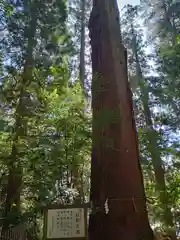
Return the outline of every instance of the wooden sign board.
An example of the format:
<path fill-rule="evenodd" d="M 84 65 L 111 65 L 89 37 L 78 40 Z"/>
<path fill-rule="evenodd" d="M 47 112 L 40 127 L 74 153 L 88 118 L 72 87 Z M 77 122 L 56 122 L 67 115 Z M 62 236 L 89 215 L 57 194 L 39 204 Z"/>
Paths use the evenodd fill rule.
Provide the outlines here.
<path fill-rule="evenodd" d="M 54 239 L 65 240 L 69 239 L 78 240 L 86 240 L 87 236 L 87 208 L 83 205 L 59 206 L 58 205 L 47 208 L 45 212 L 45 216 L 44 229 L 45 239 L 50 240 L 56 240 Z"/>

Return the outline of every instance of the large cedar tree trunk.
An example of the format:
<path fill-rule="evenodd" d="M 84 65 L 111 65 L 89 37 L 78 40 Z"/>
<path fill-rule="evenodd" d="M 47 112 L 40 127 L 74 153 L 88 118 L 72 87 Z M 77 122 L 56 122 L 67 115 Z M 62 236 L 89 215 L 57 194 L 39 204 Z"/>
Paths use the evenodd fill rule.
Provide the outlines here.
<path fill-rule="evenodd" d="M 119 15 L 116 0 L 94 0 L 89 25 L 92 50 L 92 65 L 93 71 L 92 94 L 93 123 L 92 144 L 91 194 L 92 210 L 89 223 L 89 240 L 108 240 L 112 239 L 127 240 L 141 240 L 143 239 L 150 240 L 154 239 L 153 233 L 150 227 L 148 219 L 143 182 L 139 159 L 139 154 L 136 130 L 132 105 L 132 97 L 127 78 L 127 65 L 124 48 L 120 42 L 120 36 Z M 110 211 L 106 213 L 105 209 Z"/>

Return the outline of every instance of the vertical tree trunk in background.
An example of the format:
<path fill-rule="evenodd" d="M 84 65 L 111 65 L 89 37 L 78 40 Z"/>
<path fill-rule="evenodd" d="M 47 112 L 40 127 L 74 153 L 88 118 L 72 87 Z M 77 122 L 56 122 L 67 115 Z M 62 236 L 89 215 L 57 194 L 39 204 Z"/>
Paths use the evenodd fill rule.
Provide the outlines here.
<path fill-rule="evenodd" d="M 85 17 L 86 11 L 85 13 L 86 4 L 86 0 L 81 0 L 80 3 L 81 5 L 80 10 L 81 8 L 80 14 L 81 24 L 80 41 L 80 67 L 79 65 L 80 79 L 81 85 L 85 96 L 86 96 L 85 81 Z M 80 198 L 82 203 L 83 201 L 84 203 L 84 198 L 83 185 L 81 185 L 80 175 L 80 171 L 79 166 L 74 166 L 74 168 L 72 172 L 73 176 L 73 180 L 74 186 L 77 190 L 79 194 L 78 198 Z"/>
<path fill-rule="evenodd" d="M 133 45 L 133 52 L 135 57 L 136 63 L 136 74 L 139 80 L 139 82 L 141 93 L 142 102 L 144 113 L 145 118 L 146 126 L 148 129 L 147 137 L 148 139 L 148 149 L 151 156 L 153 168 L 154 168 L 155 177 L 156 183 L 156 189 L 160 199 L 161 205 L 163 212 L 163 219 L 162 219 L 169 235 L 170 235 L 172 239 L 176 239 L 176 233 L 175 226 L 173 222 L 173 217 L 170 207 L 169 209 L 168 199 L 168 195 L 166 187 L 164 170 L 162 161 L 161 157 L 161 153 L 158 146 L 157 133 L 155 129 L 154 128 L 151 116 L 151 112 L 149 106 L 149 96 L 147 83 L 145 83 L 142 72 L 138 54 L 137 49 L 137 43 L 136 36 L 134 32 L 134 28 L 132 23 L 131 28 L 131 30 L 133 38 L 132 47 Z"/>
<path fill-rule="evenodd" d="M 81 0 L 81 37 L 80 54 L 80 79 L 82 86 L 82 87 L 85 92 L 85 0 Z"/>
<path fill-rule="evenodd" d="M 173 22 L 169 16 L 168 9 L 168 7 L 170 7 L 165 0 L 162 0 L 161 5 L 161 9 L 163 9 L 164 13 L 164 19 L 166 23 L 166 25 L 169 31 L 172 35 L 172 42 L 173 46 L 175 46 L 177 39 L 177 31 L 174 21 Z"/>
<path fill-rule="evenodd" d="M 136 130 L 132 105 L 132 97 L 127 78 L 127 66 L 124 48 L 120 42 L 120 37 L 119 14 L 117 4 L 115 0 L 94 0 L 89 25 L 92 50 L 92 65 L 93 71 L 92 94 L 93 121 L 92 144 L 91 194 L 92 208 L 89 224 L 89 240 L 108 240 L 112 239 L 131 240 L 138 240 L 143 239 L 150 240 L 154 239 L 153 233 L 150 227 L 147 214 L 145 197 L 142 174 L 139 159 L 139 154 Z M 105 204 L 108 211 L 105 213 Z"/>
<path fill-rule="evenodd" d="M 80 166 L 79 165 L 75 165 L 77 166 L 74 166 L 71 172 L 72 174 L 72 181 L 71 179 L 72 184 L 72 188 L 75 188 L 77 190 L 78 194 L 77 199 L 78 197 L 78 201 L 79 199 L 81 203 L 84 203 L 85 201 L 84 187 L 83 178 L 82 180 L 83 173 Z"/>
<path fill-rule="evenodd" d="M 7 192 L 4 216 L 6 218 L 12 213 L 17 216 L 20 214 L 20 197 L 22 185 L 22 179 L 23 169 L 21 164 L 20 159 L 18 148 L 19 138 L 25 138 L 27 131 L 27 120 L 24 119 L 24 114 L 23 110 L 25 101 L 24 100 L 26 93 L 26 88 L 30 85 L 32 81 L 33 61 L 33 49 L 35 44 L 34 40 L 36 31 L 37 19 L 37 12 L 38 6 L 35 1 L 31 14 L 31 20 L 29 24 L 29 28 L 25 29 L 26 33 L 25 34 L 28 38 L 26 55 L 24 57 L 25 61 L 24 68 L 22 75 L 22 80 L 20 90 L 19 101 L 17 105 L 15 116 L 15 124 L 13 136 L 12 150 L 9 163 L 9 172 L 7 188 Z M 5 223 L 2 232 L 2 236 L 4 231 L 8 226 L 9 221 L 5 221 Z"/>

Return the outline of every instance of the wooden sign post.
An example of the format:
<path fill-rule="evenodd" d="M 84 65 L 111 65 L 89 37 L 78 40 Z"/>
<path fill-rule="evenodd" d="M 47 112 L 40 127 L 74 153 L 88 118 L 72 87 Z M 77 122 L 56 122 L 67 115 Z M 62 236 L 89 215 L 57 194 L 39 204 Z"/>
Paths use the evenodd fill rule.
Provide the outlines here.
<path fill-rule="evenodd" d="M 44 239 L 49 240 L 65 240 L 69 239 L 76 240 L 86 240 L 87 238 L 87 207 L 84 205 L 71 205 L 67 206 L 55 205 L 53 206 L 48 207 L 45 209 L 44 222 Z"/>

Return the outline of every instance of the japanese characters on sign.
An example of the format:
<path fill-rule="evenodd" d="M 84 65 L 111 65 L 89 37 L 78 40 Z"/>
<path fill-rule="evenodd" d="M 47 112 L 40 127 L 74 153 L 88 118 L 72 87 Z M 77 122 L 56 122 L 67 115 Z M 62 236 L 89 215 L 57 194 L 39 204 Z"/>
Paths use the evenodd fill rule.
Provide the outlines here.
<path fill-rule="evenodd" d="M 63 209 L 48 209 L 47 216 L 47 239 L 51 239 L 72 238 L 85 238 L 86 235 L 85 230 L 85 223 L 86 225 L 84 214 L 84 209 L 82 208 L 67 208 Z"/>

